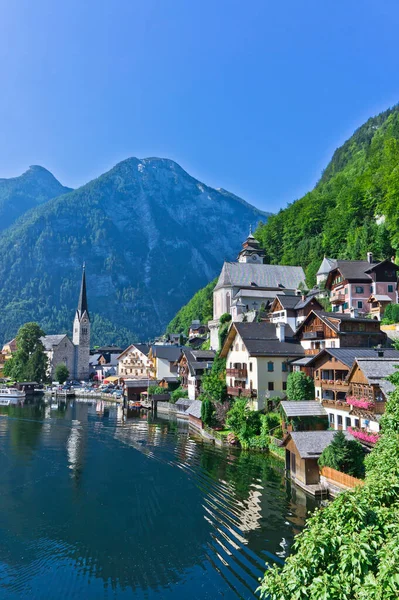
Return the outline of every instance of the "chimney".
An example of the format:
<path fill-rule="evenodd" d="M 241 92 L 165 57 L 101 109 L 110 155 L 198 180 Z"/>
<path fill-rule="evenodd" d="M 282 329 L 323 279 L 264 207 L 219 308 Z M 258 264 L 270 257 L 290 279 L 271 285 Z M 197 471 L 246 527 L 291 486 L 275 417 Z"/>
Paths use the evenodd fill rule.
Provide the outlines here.
<path fill-rule="evenodd" d="M 367 261 L 370 263 L 374 262 L 373 261 L 373 253 L 371 252 L 367 252 Z"/>
<path fill-rule="evenodd" d="M 306 294 L 302 293 L 301 298 L 302 301 L 305 301 L 306 299 Z"/>
<path fill-rule="evenodd" d="M 276 324 L 276 334 L 279 341 L 280 342 L 284 342 L 285 340 L 285 330 L 286 324 L 282 322 L 280 322 Z"/>
<path fill-rule="evenodd" d="M 357 308 L 353 307 L 351 307 L 350 310 L 351 318 L 357 318 L 359 317 L 359 313 Z"/>
<path fill-rule="evenodd" d="M 383 358 L 384 356 L 384 350 L 381 345 L 379 345 L 375 348 L 377 352 L 377 357 L 379 358 Z"/>

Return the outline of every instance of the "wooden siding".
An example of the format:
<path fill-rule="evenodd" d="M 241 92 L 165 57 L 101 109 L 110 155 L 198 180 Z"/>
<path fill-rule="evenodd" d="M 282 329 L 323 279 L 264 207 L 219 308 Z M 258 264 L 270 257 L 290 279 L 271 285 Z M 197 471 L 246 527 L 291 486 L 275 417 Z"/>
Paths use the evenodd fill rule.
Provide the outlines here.
<path fill-rule="evenodd" d="M 364 486 L 364 481 L 351 476 L 328 467 L 323 467 L 321 470 L 321 475 L 339 484 L 349 488 L 353 488 L 357 486 Z"/>

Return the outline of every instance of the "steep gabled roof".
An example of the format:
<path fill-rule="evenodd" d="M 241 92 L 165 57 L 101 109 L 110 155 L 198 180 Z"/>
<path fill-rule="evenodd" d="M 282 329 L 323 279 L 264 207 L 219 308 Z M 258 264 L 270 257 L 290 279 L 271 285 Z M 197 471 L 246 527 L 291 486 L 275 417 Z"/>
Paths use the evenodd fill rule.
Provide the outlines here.
<path fill-rule="evenodd" d="M 350 369 L 357 358 L 378 359 L 377 350 L 373 348 L 353 347 L 345 347 L 343 348 L 328 348 L 321 350 L 319 354 L 311 357 L 310 361 L 308 362 L 308 366 L 313 366 L 318 359 L 328 354 L 336 359 L 345 365 Z M 384 358 L 395 359 L 399 360 L 399 351 L 391 348 L 383 348 Z"/>
<path fill-rule="evenodd" d="M 304 321 L 300 324 L 295 333 L 296 336 L 310 320 L 317 317 L 336 333 L 340 332 L 340 323 L 343 321 L 350 321 L 356 323 L 370 323 L 370 319 L 358 317 L 354 318 L 350 314 L 344 313 L 331 313 L 323 311 L 316 310 L 312 310 L 307 316 Z"/>
<path fill-rule="evenodd" d="M 117 360 L 119 360 L 124 356 L 131 351 L 137 351 L 137 350 L 147 356 L 148 356 L 149 350 L 150 350 L 150 346 L 145 344 L 132 344 L 126 348 L 123 352 L 118 355 L 117 356 Z"/>
<path fill-rule="evenodd" d="M 297 289 L 301 282 L 305 282 L 305 275 L 302 267 L 243 263 L 229 262 L 225 262 L 218 280 L 215 290 L 225 286 L 244 287 L 251 287 L 254 283 L 254 287 L 280 289 Z"/>
<path fill-rule="evenodd" d="M 277 336 L 276 325 L 271 323 L 265 322 L 258 323 L 256 322 L 248 323 L 234 322 L 231 327 L 221 352 L 220 356 L 225 357 L 234 338 L 237 332 L 239 334 L 250 356 L 303 356 L 305 353 L 300 343 L 293 338 L 293 331 L 289 325 L 285 325 L 285 342 L 280 342 Z"/>
<path fill-rule="evenodd" d="M 41 341 L 46 351 L 51 351 L 54 346 L 58 346 L 67 336 L 66 334 L 60 334 L 58 335 L 47 335 L 43 337 L 40 338 Z"/>
<path fill-rule="evenodd" d="M 332 441 L 337 432 L 338 431 L 304 431 L 302 432 L 292 432 L 283 440 L 283 446 L 286 446 L 288 442 L 292 439 L 298 451 L 301 458 L 307 458 L 318 459 L 324 450 Z M 343 432 L 345 436 L 348 440 L 354 440 L 355 438 L 347 432 Z"/>
<path fill-rule="evenodd" d="M 378 384 L 382 390 L 386 393 L 393 391 L 396 387 L 390 382 L 386 378 L 395 373 L 399 367 L 399 358 L 394 359 L 386 357 L 377 357 L 372 359 L 366 358 L 357 358 L 348 375 L 348 380 L 350 380 L 357 366 L 361 370 L 370 385 L 374 385 Z"/>
<path fill-rule="evenodd" d="M 324 258 L 318 270 L 316 275 L 327 275 L 332 269 L 336 267 L 336 260 L 331 258 L 325 257 Z"/>

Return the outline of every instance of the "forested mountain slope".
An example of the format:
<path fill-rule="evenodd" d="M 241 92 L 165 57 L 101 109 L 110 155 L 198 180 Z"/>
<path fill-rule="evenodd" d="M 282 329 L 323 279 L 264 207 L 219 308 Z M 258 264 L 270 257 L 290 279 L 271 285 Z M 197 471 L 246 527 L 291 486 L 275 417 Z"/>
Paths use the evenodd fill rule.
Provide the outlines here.
<path fill-rule="evenodd" d="M 260 227 L 255 234 L 266 251 L 266 261 L 277 264 L 300 265 L 305 268 L 309 285 L 314 283 L 314 276 L 324 255 L 342 259 L 364 259 L 367 251 L 373 251 L 376 258 L 390 258 L 399 248 L 399 106 L 395 107 L 370 119 L 341 147 L 337 149 L 318 183 L 313 190 L 269 219 L 266 225 Z"/>
<path fill-rule="evenodd" d="M 13 336 L 21 323 L 37 320 L 48 333 L 70 331 L 79 291 L 82 263 L 86 262 L 89 309 L 93 319 L 93 342 L 123 344 L 138 339 L 145 341 L 162 332 L 175 313 L 195 292 L 218 274 L 224 261 L 235 259 L 241 243 L 252 226 L 267 218 L 266 214 L 226 191 L 213 189 L 193 178 L 172 160 L 154 158 L 144 159 L 131 158 L 120 163 L 108 172 L 79 189 L 49 201 L 27 213 L 0 236 L 0 308 L 4 318 L 0 322 L 0 341 Z"/>
<path fill-rule="evenodd" d="M 70 191 L 72 189 L 62 186 L 59 182 L 49 171 L 42 167 L 38 166 L 31 166 L 27 171 L 20 176 L 6 179 L 4 178 L 0 179 L 0 231 L 4 230 L 16 221 L 19 217 L 32 208 L 60 195 Z"/>

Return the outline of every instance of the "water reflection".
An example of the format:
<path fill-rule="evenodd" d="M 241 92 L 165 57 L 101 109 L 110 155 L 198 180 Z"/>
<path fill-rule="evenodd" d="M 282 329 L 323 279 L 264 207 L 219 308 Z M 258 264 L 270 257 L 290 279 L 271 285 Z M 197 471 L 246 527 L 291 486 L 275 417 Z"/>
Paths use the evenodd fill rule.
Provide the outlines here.
<path fill-rule="evenodd" d="M 287 485 L 281 463 L 264 455 L 217 449 L 190 435 L 186 423 L 157 419 L 140 412 L 124 423 L 120 409 L 111 406 L 99 412 L 96 405 L 69 403 L 52 409 L 42 405 L 0 408 L 0 509 L 7 517 L 0 526 L 0 585 L 8 598 L 46 598 L 63 597 L 106 598 L 111 590 L 115 598 L 252 598 L 266 560 L 282 560 L 288 553 L 294 535 L 303 525 L 306 511 L 314 505 L 300 492 Z"/>

